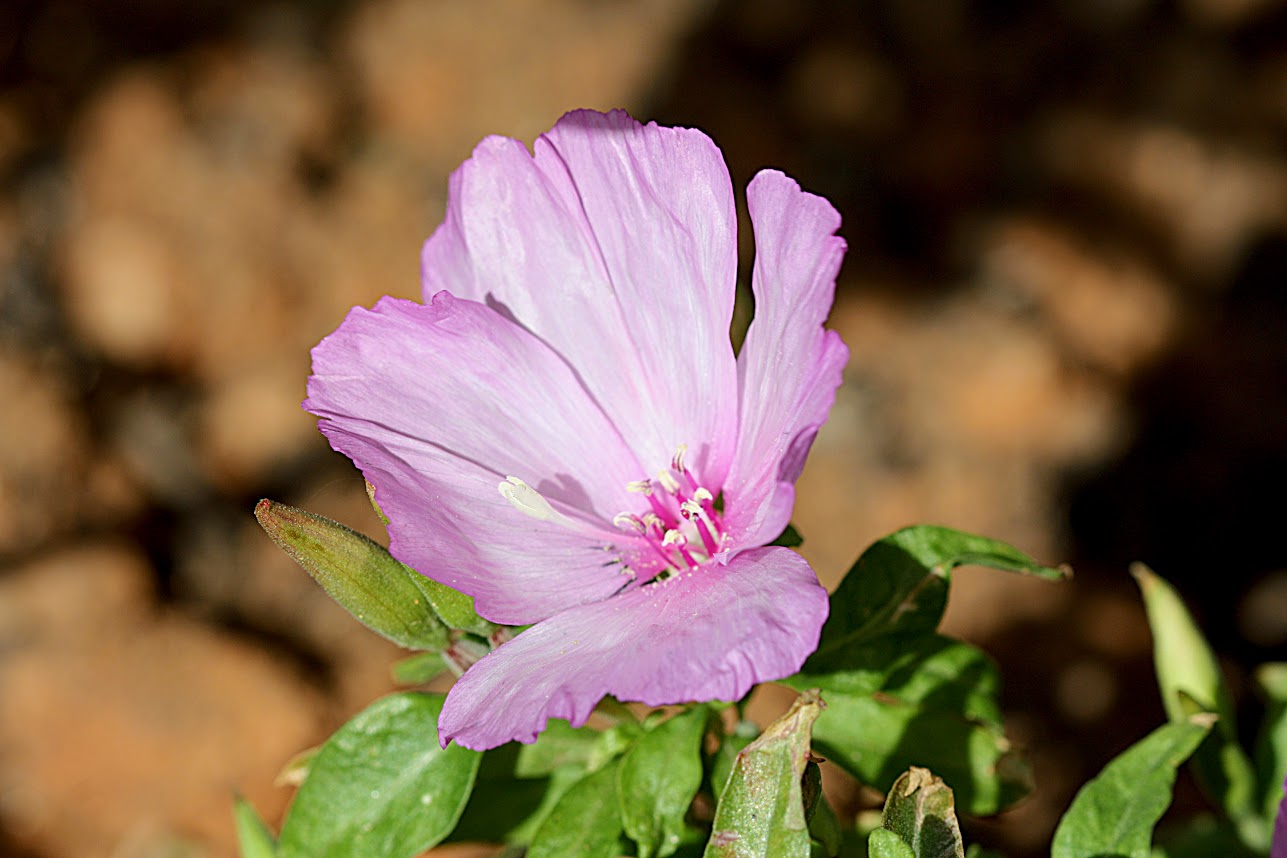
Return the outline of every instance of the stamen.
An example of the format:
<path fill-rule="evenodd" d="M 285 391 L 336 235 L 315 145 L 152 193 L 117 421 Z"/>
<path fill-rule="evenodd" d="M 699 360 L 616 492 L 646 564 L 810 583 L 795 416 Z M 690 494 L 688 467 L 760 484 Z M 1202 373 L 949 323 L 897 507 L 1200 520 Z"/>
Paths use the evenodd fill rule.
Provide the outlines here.
<path fill-rule="evenodd" d="M 660 539 L 667 528 L 664 520 L 654 513 L 645 513 L 641 520 L 644 526 L 646 535 L 655 539 Z"/>
<path fill-rule="evenodd" d="M 695 501 L 686 501 L 681 505 L 681 510 L 686 519 L 693 522 L 700 538 L 708 554 L 714 555 L 718 550 L 719 544 L 714 535 L 717 529 L 704 508 Z"/>
<path fill-rule="evenodd" d="M 671 523 L 676 523 L 672 512 L 666 508 L 659 497 L 654 493 L 650 492 L 647 496 L 652 510 L 648 515 L 652 515 L 660 521 Z"/>
<path fill-rule="evenodd" d="M 687 539 L 683 534 L 676 530 L 667 531 L 663 540 L 663 546 L 674 547 L 679 553 L 682 558 L 689 568 L 695 568 L 698 564 L 693 557 L 687 548 Z"/>
<path fill-rule="evenodd" d="M 613 518 L 617 527 L 640 534 L 643 541 L 662 563 L 662 569 L 653 580 L 664 580 L 665 576 L 695 569 L 719 556 L 724 539 L 714 493 L 699 483 L 695 475 L 686 466 L 687 445 L 679 445 L 668 467 L 660 470 L 653 479 L 642 479 L 627 483 L 627 491 L 648 497 L 650 511 L 640 514 L 624 512 Z"/>
<path fill-rule="evenodd" d="M 698 484 L 693 475 L 686 467 L 684 461 L 687 450 L 687 445 L 681 444 L 672 459 L 672 468 L 687 484 L 690 491 L 695 491 L 699 488 Z"/>
<path fill-rule="evenodd" d="M 541 494 L 517 477 L 507 476 L 505 482 L 501 482 L 498 486 L 499 493 L 508 500 L 513 507 L 529 517 L 568 526 L 572 524 L 571 520 L 553 508 Z"/>
<path fill-rule="evenodd" d="M 629 513 L 620 513 L 614 517 L 613 524 L 619 528 L 624 529 L 632 529 L 639 533 L 644 533 L 646 529 L 645 522 L 633 514 Z"/>

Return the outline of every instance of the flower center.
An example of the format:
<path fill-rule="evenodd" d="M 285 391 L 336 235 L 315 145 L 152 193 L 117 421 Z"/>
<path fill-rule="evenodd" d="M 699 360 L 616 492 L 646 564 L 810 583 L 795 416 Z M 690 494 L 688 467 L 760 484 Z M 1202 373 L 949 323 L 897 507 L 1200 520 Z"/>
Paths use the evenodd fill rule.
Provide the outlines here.
<path fill-rule="evenodd" d="M 722 549 L 725 537 L 722 525 L 722 512 L 717 508 L 715 496 L 684 463 L 686 447 L 681 445 L 667 468 L 661 470 L 654 480 L 641 479 L 627 485 L 628 490 L 645 496 L 651 509 L 641 515 L 630 512 L 623 512 L 614 517 L 614 525 L 640 535 L 649 547 L 665 564 L 659 577 L 694 567 L 706 562 Z"/>

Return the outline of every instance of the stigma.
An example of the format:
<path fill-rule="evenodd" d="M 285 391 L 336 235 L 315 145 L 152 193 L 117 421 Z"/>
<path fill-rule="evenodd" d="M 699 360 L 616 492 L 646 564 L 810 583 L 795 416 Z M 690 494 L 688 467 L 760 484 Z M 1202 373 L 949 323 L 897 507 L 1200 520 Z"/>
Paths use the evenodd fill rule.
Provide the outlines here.
<path fill-rule="evenodd" d="M 532 518 L 564 525 L 572 524 L 571 520 L 553 508 L 551 504 L 536 490 L 517 477 L 507 476 L 505 481 L 498 484 L 498 491 L 515 509 Z"/>

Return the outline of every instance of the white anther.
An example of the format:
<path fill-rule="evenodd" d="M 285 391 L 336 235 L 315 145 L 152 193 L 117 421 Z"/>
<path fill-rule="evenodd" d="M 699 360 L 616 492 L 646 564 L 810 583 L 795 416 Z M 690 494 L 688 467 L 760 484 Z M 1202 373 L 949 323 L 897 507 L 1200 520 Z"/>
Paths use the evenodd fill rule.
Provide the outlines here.
<path fill-rule="evenodd" d="M 626 486 L 627 491 L 634 493 L 638 493 L 646 495 L 651 495 L 652 491 L 652 485 L 650 480 L 645 479 L 628 482 Z"/>
<path fill-rule="evenodd" d="M 658 473 L 657 478 L 665 490 L 671 494 L 676 494 L 680 488 L 678 482 L 667 470 L 663 470 Z"/>
<path fill-rule="evenodd" d="M 652 512 L 648 512 L 643 515 L 641 519 L 644 525 L 650 527 L 654 525 L 661 526 L 663 523 L 659 516 Z"/>
<path fill-rule="evenodd" d="M 679 473 L 684 473 L 684 460 L 687 449 L 687 444 L 680 444 L 672 460 L 672 468 Z"/>
<path fill-rule="evenodd" d="M 693 496 L 696 501 L 700 502 L 713 501 L 714 497 L 710 491 L 704 487 L 698 487 L 694 492 Z"/>
<path fill-rule="evenodd" d="M 668 530 L 663 537 L 663 546 L 676 545 L 686 545 L 688 540 L 682 533 L 676 530 Z"/>
<path fill-rule="evenodd" d="M 686 513 L 704 518 L 704 511 L 699 503 L 693 500 L 686 500 L 681 505 L 681 510 Z"/>
<path fill-rule="evenodd" d="M 541 494 L 517 477 L 507 476 L 505 481 L 498 485 L 499 492 L 515 509 L 532 518 L 570 526 L 571 520 L 553 508 Z"/>
<path fill-rule="evenodd" d="M 645 525 L 638 517 L 630 513 L 620 513 L 614 517 L 613 524 L 619 528 L 624 529 L 631 529 L 641 533 L 645 531 Z"/>

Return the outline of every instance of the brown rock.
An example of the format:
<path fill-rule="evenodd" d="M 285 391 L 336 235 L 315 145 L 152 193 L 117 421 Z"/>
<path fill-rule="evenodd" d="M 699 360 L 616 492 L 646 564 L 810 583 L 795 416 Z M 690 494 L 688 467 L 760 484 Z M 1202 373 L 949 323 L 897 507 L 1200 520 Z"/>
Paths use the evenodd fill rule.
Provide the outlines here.
<path fill-rule="evenodd" d="M 243 489 L 275 463 L 296 454 L 317 438 L 316 419 L 301 408 L 308 372 L 307 354 L 302 351 L 293 359 L 283 358 L 263 365 L 250 372 L 232 377 L 214 387 L 202 406 L 198 436 L 206 471 L 217 485 L 230 490 Z"/>
<path fill-rule="evenodd" d="M 1120 375 L 1136 373 L 1174 341 L 1180 321 L 1173 290 L 1139 260 L 1086 247 L 1057 226 L 1023 218 L 1002 223 L 994 232 L 981 258 L 982 276 L 998 288 L 1014 290 L 1036 304 L 1050 321 L 1060 344 L 1068 348 L 1074 358 Z"/>
<path fill-rule="evenodd" d="M 160 848 L 183 844 L 186 855 L 233 855 L 230 803 L 234 791 L 244 792 L 271 819 L 279 815 L 286 796 L 270 787 L 275 767 L 297 750 L 319 740 L 316 694 L 266 654 L 176 615 L 156 614 L 147 599 L 148 570 L 142 558 L 129 549 L 99 544 L 62 552 L 19 570 L 0 582 L 0 633 L 6 644 L 0 663 L 0 752 L 7 763 L 0 773 L 0 810 L 6 826 L 20 838 L 56 855 L 160 854 Z"/>
<path fill-rule="evenodd" d="M 1176 126 L 1138 122 L 1122 123 L 1084 112 L 1070 111 L 1050 118 L 1043 154 L 1056 176 L 1113 201 L 1117 206 L 1160 228 L 1174 259 L 1204 282 L 1217 283 L 1227 277 L 1247 238 L 1287 222 L 1287 170 L 1282 163 L 1252 149 L 1214 143 Z"/>
<path fill-rule="evenodd" d="M 358 72 L 362 96 L 379 137 L 387 136 L 443 172 L 455 167 L 485 134 L 499 133 L 528 140 L 547 129 L 558 114 L 575 107 L 607 108 L 627 106 L 656 75 L 667 57 L 670 41 L 692 22 L 701 7 L 675 0 L 654 0 L 633 4 L 589 4 L 575 0 L 490 0 L 425 4 L 409 0 L 376 0 L 359 8 L 349 35 L 348 51 Z M 479 38 L 480 21 L 488 32 Z"/>
<path fill-rule="evenodd" d="M 137 218 L 104 214 L 88 220 L 70 234 L 63 268 L 67 310 L 73 327 L 82 339 L 111 360 L 128 365 L 149 366 L 181 360 L 190 308 L 185 306 L 189 291 L 182 286 L 183 268 L 174 255 L 177 248 L 160 229 Z"/>
<path fill-rule="evenodd" d="M 89 447 L 82 415 L 75 410 L 59 375 L 20 355 L 0 350 L 0 432 L 0 553 L 14 553 L 43 541 L 52 534 L 72 528 L 81 502 L 80 483 Z"/>

